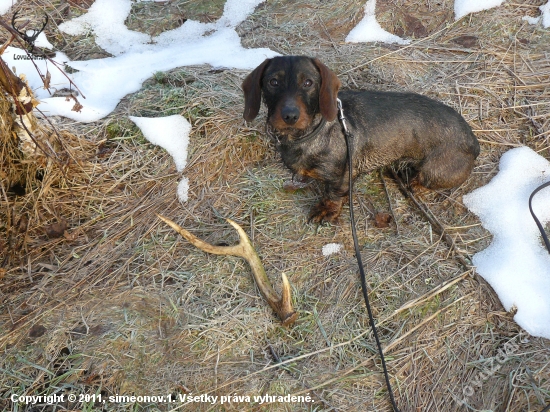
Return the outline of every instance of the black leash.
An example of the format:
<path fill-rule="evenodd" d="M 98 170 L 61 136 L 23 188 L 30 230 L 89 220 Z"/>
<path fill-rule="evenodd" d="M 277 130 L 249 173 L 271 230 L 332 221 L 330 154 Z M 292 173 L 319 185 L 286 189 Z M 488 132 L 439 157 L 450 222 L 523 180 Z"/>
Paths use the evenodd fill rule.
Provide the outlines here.
<path fill-rule="evenodd" d="M 529 209 L 532 216 L 540 232 L 546 247 L 550 254 L 550 242 L 546 233 L 542 225 L 537 217 L 533 211 L 532 206 L 532 200 L 536 193 L 537 193 L 544 188 L 550 186 L 550 181 L 539 186 L 534 190 L 530 196 L 529 201 Z M 550 411 L 550 404 L 544 408 L 541 412 L 545 412 Z"/>
<path fill-rule="evenodd" d="M 534 213 L 532 207 L 532 200 L 535 194 L 544 188 L 550 186 L 550 182 L 546 182 L 535 189 L 530 196 L 529 201 L 529 209 L 532 216 L 541 234 L 546 247 L 549 253 L 550 253 L 550 242 L 547 235 L 546 234 L 544 229 L 540 222 Z"/>
<path fill-rule="evenodd" d="M 346 124 L 341 101 L 337 98 L 338 118 L 341 124 L 344 133 L 347 149 L 349 176 L 349 199 L 350 221 L 354 246 L 360 274 L 361 284 L 363 297 L 365 302 L 371 327 L 375 338 L 382 365 L 387 389 L 394 412 L 400 412 L 395 401 L 389 378 L 389 374 L 387 370 L 385 359 L 377 331 L 368 296 L 366 278 L 358 243 L 353 208 L 353 201 L 352 197 L 353 193 L 352 166 L 353 166 L 350 140 L 352 137 L 348 129 Z"/>
<path fill-rule="evenodd" d="M 369 321 L 375 338 L 382 365 L 387 389 L 394 412 L 400 412 L 395 401 L 383 352 L 375 324 L 369 300 L 365 273 L 360 252 L 357 238 L 355 221 L 353 207 L 353 175 L 352 171 L 353 167 L 350 139 L 351 141 L 352 137 L 347 127 L 341 101 L 337 98 L 338 118 L 341 124 L 345 139 L 347 149 L 349 181 L 349 199 L 350 221 L 354 246 L 360 274 L 362 292 L 369 318 Z M 530 196 L 529 201 L 529 210 L 540 232 L 548 252 L 550 253 L 550 241 L 541 223 L 534 213 L 532 207 L 532 198 L 542 189 L 550 186 L 550 182 L 546 182 L 535 189 Z M 544 408 L 542 412 L 550 411 L 550 404 Z"/>

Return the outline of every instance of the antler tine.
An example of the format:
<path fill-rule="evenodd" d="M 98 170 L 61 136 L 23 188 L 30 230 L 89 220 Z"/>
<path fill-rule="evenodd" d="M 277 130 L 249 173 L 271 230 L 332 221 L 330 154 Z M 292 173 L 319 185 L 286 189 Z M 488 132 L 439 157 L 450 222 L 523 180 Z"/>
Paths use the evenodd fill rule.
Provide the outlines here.
<path fill-rule="evenodd" d="M 296 321 L 298 314 L 292 307 L 291 290 L 290 284 L 284 272 L 282 275 L 282 296 L 279 298 L 270 283 L 260 259 L 245 231 L 235 222 L 230 219 L 226 219 L 238 232 L 240 239 L 239 244 L 232 246 L 215 246 L 201 240 L 174 222 L 160 215 L 156 215 L 196 247 L 206 252 L 221 255 L 230 255 L 244 258 L 249 264 L 251 268 L 253 276 L 262 295 L 269 305 L 278 315 L 284 326 L 288 326 Z"/>
<path fill-rule="evenodd" d="M 18 10 L 13 14 L 12 19 L 12 27 L 21 37 L 25 36 L 25 34 L 21 32 L 16 28 L 15 24 L 16 17 L 18 14 L 20 10 Z"/>
<path fill-rule="evenodd" d="M 44 23 L 42 27 L 39 31 L 40 32 L 42 32 L 48 23 L 49 22 L 49 18 L 48 14 L 45 14 L 45 18 Z"/>
<path fill-rule="evenodd" d="M 285 326 L 290 325 L 297 319 L 297 314 L 292 307 L 291 290 L 290 284 L 286 275 L 282 272 L 282 287 L 281 296 L 280 300 L 270 283 L 260 259 L 249 238 L 244 230 L 235 222 L 230 219 L 226 219 L 237 231 L 240 237 L 240 241 L 238 245 L 242 248 L 242 252 L 241 257 L 245 258 L 251 267 L 256 282 L 260 291 L 269 304 L 278 315 Z"/>

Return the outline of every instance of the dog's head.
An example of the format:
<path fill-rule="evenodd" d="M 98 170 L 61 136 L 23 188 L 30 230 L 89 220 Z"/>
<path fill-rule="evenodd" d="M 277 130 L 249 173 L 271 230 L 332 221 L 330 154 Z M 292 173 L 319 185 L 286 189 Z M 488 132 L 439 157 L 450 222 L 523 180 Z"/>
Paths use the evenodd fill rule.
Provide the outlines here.
<path fill-rule="evenodd" d="M 242 86 L 245 98 L 245 108 L 243 116 L 247 121 L 253 120 L 259 112 L 262 94 L 268 110 L 268 121 L 275 130 L 284 134 L 305 130 L 311 123 L 316 113 L 320 113 L 328 121 L 333 121 L 337 114 L 337 93 L 340 86 L 340 82 L 334 73 L 317 59 L 301 56 L 283 56 L 266 60 L 245 78 Z"/>

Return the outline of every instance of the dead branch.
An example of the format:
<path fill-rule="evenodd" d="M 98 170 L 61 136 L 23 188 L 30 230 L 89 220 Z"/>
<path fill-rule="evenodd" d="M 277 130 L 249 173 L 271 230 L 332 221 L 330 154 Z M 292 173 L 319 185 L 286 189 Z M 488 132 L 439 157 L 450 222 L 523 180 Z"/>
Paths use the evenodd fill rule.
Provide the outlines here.
<path fill-rule="evenodd" d="M 39 75 L 44 82 L 44 88 L 49 90 L 48 72 L 45 76 L 41 71 L 29 52 L 27 41 L 20 36 L 20 33 L 4 21 L 2 17 L 0 17 L 0 26 L 6 30 L 11 34 L 11 38 L 0 48 L 0 55 L 4 53 L 5 48 L 15 40 L 23 51 L 30 57 L 30 61 L 34 66 Z M 86 98 L 82 92 L 78 87 L 65 72 L 62 67 L 62 65 L 56 62 L 42 52 L 43 55 L 48 62 L 54 65 L 67 80 L 72 88 L 74 87 L 83 98 Z"/>
<path fill-rule="evenodd" d="M 282 272 L 282 296 L 279 298 L 270 283 L 260 259 L 249 238 L 243 229 L 236 223 L 230 219 L 226 219 L 238 232 L 240 239 L 239 244 L 232 246 L 215 246 L 201 240 L 172 221 L 160 215 L 156 215 L 196 247 L 206 252 L 219 255 L 228 255 L 242 257 L 248 262 L 251 268 L 253 276 L 262 295 L 272 309 L 276 312 L 284 326 L 288 326 L 292 324 L 296 321 L 298 314 L 292 307 L 290 284 L 285 274 Z"/>
<path fill-rule="evenodd" d="M 0 26 L 6 29 L 11 33 L 11 37 L 0 49 L 0 89 L 1 97 L 10 102 L 12 115 L 3 112 L 2 116 L 10 116 L 9 123 L 13 125 L 12 130 L 18 138 L 20 150 L 27 159 L 35 159 L 44 157 L 54 159 L 62 166 L 56 153 L 49 140 L 50 135 L 57 137 L 59 145 L 63 149 L 63 141 L 54 126 L 51 132 L 42 127 L 33 112 L 37 107 L 39 103 L 27 82 L 24 74 L 18 76 L 10 69 L 1 56 L 5 50 L 14 40 L 24 46 L 25 42 L 34 41 L 34 37 L 26 38 L 22 40 L 21 33 L 8 25 L 0 17 Z M 27 54 L 44 83 L 44 88 L 48 89 L 51 76 L 48 70 L 45 76 L 37 66 L 27 48 L 22 48 Z M 42 31 L 47 23 L 46 19 L 38 32 Z M 78 110 L 83 106 L 77 107 L 75 103 Z"/>
<path fill-rule="evenodd" d="M 472 265 L 460 250 L 459 250 L 454 241 L 447 233 L 443 224 L 441 224 L 437 218 L 432 214 L 430 210 L 419 201 L 394 170 L 390 168 L 391 173 L 398 184 L 403 193 L 410 199 L 429 222 L 436 231 L 437 233 L 441 235 L 444 241 L 451 250 L 455 253 L 455 257 L 460 264 L 467 270 L 471 270 Z"/>

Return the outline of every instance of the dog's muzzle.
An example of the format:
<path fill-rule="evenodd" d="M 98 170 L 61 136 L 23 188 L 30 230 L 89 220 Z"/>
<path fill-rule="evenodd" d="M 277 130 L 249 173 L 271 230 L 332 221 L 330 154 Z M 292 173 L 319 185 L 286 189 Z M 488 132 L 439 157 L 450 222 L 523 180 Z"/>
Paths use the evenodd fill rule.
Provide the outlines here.
<path fill-rule="evenodd" d="M 285 123 L 289 125 L 293 125 L 297 122 L 300 117 L 300 111 L 298 107 L 289 105 L 288 106 L 284 106 L 281 110 L 281 117 Z"/>

